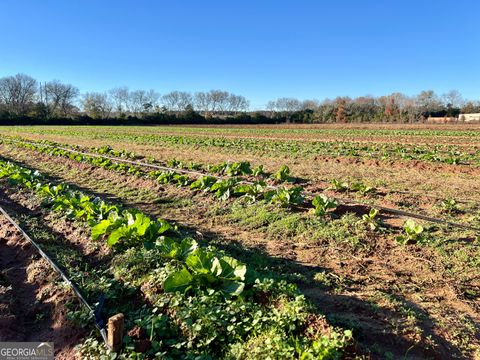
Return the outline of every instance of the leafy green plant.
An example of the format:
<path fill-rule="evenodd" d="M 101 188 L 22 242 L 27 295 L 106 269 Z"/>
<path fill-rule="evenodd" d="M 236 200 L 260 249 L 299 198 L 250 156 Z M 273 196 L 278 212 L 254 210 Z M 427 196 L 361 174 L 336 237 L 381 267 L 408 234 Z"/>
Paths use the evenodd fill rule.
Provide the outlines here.
<path fill-rule="evenodd" d="M 225 172 L 228 176 L 247 175 L 252 173 L 251 167 L 249 162 L 247 161 L 242 161 L 240 162 L 228 163 L 227 168 L 226 166 Z"/>
<path fill-rule="evenodd" d="M 320 216 L 325 216 L 328 210 L 331 209 L 336 209 L 338 205 L 337 201 L 333 198 L 329 198 L 324 194 L 320 194 L 322 195 L 315 196 L 313 200 L 312 199 L 312 204 L 314 208 L 315 215 Z"/>
<path fill-rule="evenodd" d="M 155 246 L 162 256 L 171 259 L 184 260 L 187 256 L 195 251 L 198 247 L 198 243 L 194 239 L 190 238 L 185 238 L 180 241 L 171 237 L 165 236 L 160 236 L 156 241 Z"/>
<path fill-rule="evenodd" d="M 179 186 L 186 186 L 190 184 L 191 182 L 190 178 L 185 174 L 179 174 L 173 171 L 169 171 L 165 172 L 164 171 L 160 171 L 158 172 L 154 172 L 150 173 L 150 176 L 156 176 L 156 180 L 162 184 L 166 184 L 170 183 L 175 184 Z"/>
<path fill-rule="evenodd" d="M 379 210 L 374 208 L 371 208 L 368 214 L 363 214 L 361 218 L 362 219 L 358 221 L 358 224 L 362 224 L 368 227 L 372 231 L 376 230 L 379 226 L 379 222 L 377 218 L 376 218 L 379 212 Z"/>
<path fill-rule="evenodd" d="M 290 170 L 288 166 L 286 165 L 282 165 L 280 169 L 273 175 L 274 179 L 280 182 L 289 182 L 293 179 L 292 178 L 290 174 Z"/>
<path fill-rule="evenodd" d="M 449 213 L 453 213 L 458 211 L 458 202 L 454 199 L 445 199 L 440 202 L 440 205 L 443 211 Z"/>
<path fill-rule="evenodd" d="M 264 181 L 257 181 L 252 184 L 241 184 L 236 186 L 234 190 L 234 193 L 239 196 L 243 196 L 247 197 L 250 201 L 254 202 L 262 196 L 265 189 L 267 185 Z"/>
<path fill-rule="evenodd" d="M 266 171 L 265 173 L 263 165 L 260 165 L 253 169 L 252 174 L 253 176 L 258 177 L 262 177 L 266 175 Z"/>
<path fill-rule="evenodd" d="M 159 183 L 165 184 L 173 182 L 174 177 L 176 174 L 176 173 L 172 171 L 169 171 L 165 172 L 161 172 L 156 179 Z"/>
<path fill-rule="evenodd" d="M 208 176 L 203 176 L 198 179 L 190 184 L 190 188 L 193 189 L 206 191 L 210 191 L 212 185 L 216 183 L 217 182 L 217 178 L 210 176 L 206 175 Z"/>
<path fill-rule="evenodd" d="M 191 163 L 190 161 L 186 167 L 188 170 L 192 170 L 197 171 L 202 169 L 202 165 L 191 161 Z"/>
<path fill-rule="evenodd" d="M 177 168 L 181 167 L 182 162 L 174 158 L 172 159 L 167 160 L 166 165 L 169 167 L 173 168 Z"/>
<path fill-rule="evenodd" d="M 123 217 L 114 212 L 107 219 L 100 221 L 97 225 L 93 226 L 91 234 L 94 240 L 108 234 L 107 243 L 110 246 L 115 246 L 121 239 L 124 246 L 134 246 L 140 243 L 147 247 L 151 247 L 160 235 L 173 232 L 175 227 L 163 220 L 153 220 L 141 213 L 129 211 L 124 211 Z"/>
<path fill-rule="evenodd" d="M 248 175 L 252 173 L 251 164 L 247 161 L 241 161 L 239 162 L 223 162 L 219 164 L 210 166 L 208 168 L 209 171 L 220 174 L 224 174 L 229 176 Z"/>
<path fill-rule="evenodd" d="M 404 234 L 397 237 L 396 240 L 400 243 L 404 245 L 411 244 L 420 243 L 424 242 L 425 238 L 424 233 L 424 229 L 421 225 L 416 223 L 413 220 L 409 219 L 404 223 Z"/>
<path fill-rule="evenodd" d="M 210 187 L 210 191 L 215 193 L 215 196 L 219 199 L 224 200 L 228 199 L 234 190 L 235 185 L 237 185 L 238 181 L 236 178 L 228 178 L 230 179 L 219 180 Z"/>
<path fill-rule="evenodd" d="M 283 207 L 288 207 L 292 205 L 300 205 L 304 203 L 303 188 L 298 186 L 299 187 L 288 188 L 282 187 L 275 190 L 271 190 L 264 193 L 264 198 L 268 201 L 272 202 L 272 203 L 281 205 Z"/>
<path fill-rule="evenodd" d="M 374 191 L 376 190 L 372 187 L 366 185 L 362 182 L 355 182 L 350 185 L 350 190 L 359 192 L 363 195 Z"/>
<path fill-rule="evenodd" d="M 344 192 L 348 190 L 349 188 L 349 186 L 347 182 L 340 182 L 339 180 L 335 179 L 334 178 L 331 182 L 331 189 L 332 189 L 338 192 Z"/>
<path fill-rule="evenodd" d="M 246 266 L 237 260 L 228 256 L 217 255 L 213 252 L 203 249 L 198 248 L 186 257 L 184 267 L 170 275 L 164 282 L 164 290 L 168 292 L 176 292 L 174 291 L 186 292 L 194 287 L 207 288 L 214 288 L 226 294 L 238 296 L 243 292 L 245 276 L 247 270 Z"/>

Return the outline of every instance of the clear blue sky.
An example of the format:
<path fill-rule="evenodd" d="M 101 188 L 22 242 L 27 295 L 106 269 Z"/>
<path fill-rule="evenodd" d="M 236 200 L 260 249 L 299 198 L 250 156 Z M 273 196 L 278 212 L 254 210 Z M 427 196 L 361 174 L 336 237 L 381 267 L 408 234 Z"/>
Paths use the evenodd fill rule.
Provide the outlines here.
<path fill-rule="evenodd" d="M 0 77 L 22 72 L 44 81 L 56 79 L 76 85 L 83 91 L 101 91 L 124 84 L 132 89 L 154 89 L 162 93 L 172 90 L 194 91 L 216 89 L 223 89 L 247 96 L 255 109 L 276 97 L 320 98 L 338 96 L 382 95 L 398 91 L 411 95 L 426 89 L 432 89 L 441 94 L 451 89 L 458 89 L 467 98 L 480 99 L 480 1 L 445 0 L 369 1 L 260 0 L 228 1 L 67 0 L 0 0 Z"/>

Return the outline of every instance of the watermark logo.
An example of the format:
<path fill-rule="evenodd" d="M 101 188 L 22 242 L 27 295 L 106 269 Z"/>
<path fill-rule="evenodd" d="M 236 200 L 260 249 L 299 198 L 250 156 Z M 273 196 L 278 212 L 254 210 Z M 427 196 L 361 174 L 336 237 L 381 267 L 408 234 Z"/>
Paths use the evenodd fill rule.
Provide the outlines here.
<path fill-rule="evenodd" d="M 53 343 L 49 342 L 0 342 L 0 360 L 54 360 L 54 348 Z"/>

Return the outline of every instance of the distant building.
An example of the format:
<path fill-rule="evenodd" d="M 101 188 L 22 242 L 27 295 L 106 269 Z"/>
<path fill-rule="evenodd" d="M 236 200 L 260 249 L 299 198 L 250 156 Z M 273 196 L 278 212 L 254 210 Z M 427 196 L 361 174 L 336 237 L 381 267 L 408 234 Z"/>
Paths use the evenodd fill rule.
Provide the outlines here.
<path fill-rule="evenodd" d="M 446 123 L 450 123 L 458 121 L 458 119 L 454 117 L 428 117 L 426 121 L 428 123 L 437 123 L 441 124 Z"/>
<path fill-rule="evenodd" d="M 459 119 L 460 121 L 469 122 L 480 121 L 480 113 L 474 113 L 470 114 L 461 114 L 459 115 Z"/>

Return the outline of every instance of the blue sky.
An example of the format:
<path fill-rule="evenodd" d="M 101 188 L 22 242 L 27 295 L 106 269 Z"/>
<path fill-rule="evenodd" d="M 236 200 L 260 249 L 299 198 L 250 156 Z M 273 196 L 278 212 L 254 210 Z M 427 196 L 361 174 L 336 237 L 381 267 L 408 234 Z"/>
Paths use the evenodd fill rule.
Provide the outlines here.
<path fill-rule="evenodd" d="M 83 91 L 101 91 L 124 85 L 132 89 L 154 89 L 162 93 L 174 90 L 198 91 L 221 88 L 250 98 L 252 108 L 257 108 L 278 97 L 319 98 L 341 96 L 380 95 L 398 91 L 411 95 L 430 88 L 440 94 L 456 88 L 467 98 L 480 99 L 480 27 L 478 23 L 480 1 L 409 0 L 405 1 L 322 1 L 304 0 L 184 1 L 28 0 L 1 0 L 0 5 L 0 77 L 22 72 L 44 81 L 56 79 L 76 85 Z"/>

